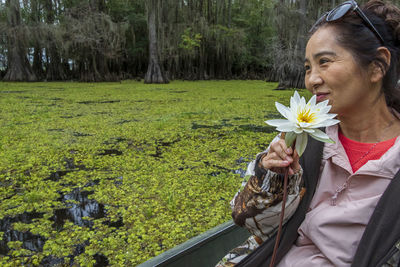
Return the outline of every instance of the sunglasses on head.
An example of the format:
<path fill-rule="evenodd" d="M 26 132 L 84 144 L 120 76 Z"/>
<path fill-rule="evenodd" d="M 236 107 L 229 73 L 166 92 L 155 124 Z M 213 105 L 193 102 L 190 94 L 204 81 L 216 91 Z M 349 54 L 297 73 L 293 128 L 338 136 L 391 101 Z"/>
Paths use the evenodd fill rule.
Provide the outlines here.
<path fill-rule="evenodd" d="M 349 12 L 354 11 L 355 11 L 358 16 L 362 19 L 364 23 L 376 36 L 380 41 L 382 45 L 383 44 L 385 43 L 383 38 L 378 31 L 367 17 L 364 12 L 360 9 L 358 5 L 354 0 L 349 0 L 351 1 L 346 1 L 336 7 L 330 11 L 325 13 L 322 17 L 318 19 L 311 29 L 310 32 L 312 32 L 320 22 L 324 19 L 328 22 L 330 22 L 335 21 L 340 19 Z"/>

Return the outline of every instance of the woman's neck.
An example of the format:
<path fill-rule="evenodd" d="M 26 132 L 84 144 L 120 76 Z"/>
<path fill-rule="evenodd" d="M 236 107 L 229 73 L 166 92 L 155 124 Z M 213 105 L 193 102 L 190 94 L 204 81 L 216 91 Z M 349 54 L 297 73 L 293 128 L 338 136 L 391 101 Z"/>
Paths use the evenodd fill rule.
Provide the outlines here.
<path fill-rule="evenodd" d="M 352 140 L 365 143 L 373 143 L 380 142 L 394 138 L 400 134 L 400 121 L 393 114 L 390 108 L 387 107 L 384 101 L 379 101 L 374 105 L 370 107 L 367 111 L 349 112 L 350 115 L 342 115 L 338 116 L 340 123 L 340 128 L 344 136 Z"/>

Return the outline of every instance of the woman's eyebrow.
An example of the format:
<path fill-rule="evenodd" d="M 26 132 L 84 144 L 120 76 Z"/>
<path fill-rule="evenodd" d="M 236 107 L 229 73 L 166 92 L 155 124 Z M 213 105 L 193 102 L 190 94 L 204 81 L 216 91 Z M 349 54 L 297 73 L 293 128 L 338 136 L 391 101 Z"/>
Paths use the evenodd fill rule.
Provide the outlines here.
<path fill-rule="evenodd" d="M 313 55 L 313 58 L 317 58 L 324 55 L 336 56 L 336 53 L 332 51 L 321 51 Z"/>
<path fill-rule="evenodd" d="M 334 52 L 330 51 L 321 51 L 315 54 L 313 54 L 313 58 L 315 59 L 325 55 L 335 56 L 338 55 Z M 310 60 L 307 58 L 305 58 L 304 61 L 304 63 L 308 63 Z"/>

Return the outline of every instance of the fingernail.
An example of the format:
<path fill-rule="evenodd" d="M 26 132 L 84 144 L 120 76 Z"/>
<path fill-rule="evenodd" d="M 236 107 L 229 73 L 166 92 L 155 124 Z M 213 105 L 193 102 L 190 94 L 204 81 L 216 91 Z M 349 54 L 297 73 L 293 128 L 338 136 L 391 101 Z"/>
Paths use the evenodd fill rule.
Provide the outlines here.
<path fill-rule="evenodd" d="M 291 154 L 292 153 L 292 149 L 291 148 L 287 148 L 286 152 L 289 154 Z"/>

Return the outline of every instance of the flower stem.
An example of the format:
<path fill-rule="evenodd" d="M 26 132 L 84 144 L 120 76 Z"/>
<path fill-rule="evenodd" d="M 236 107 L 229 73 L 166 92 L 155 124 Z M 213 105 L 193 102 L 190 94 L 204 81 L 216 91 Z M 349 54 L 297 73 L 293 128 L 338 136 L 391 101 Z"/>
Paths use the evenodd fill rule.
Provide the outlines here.
<path fill-rule="evenodd" d="M 280 221 L 278 230 L 275 242 L 273 253 L 270 264 L 270 267 L 274 267 L 277 253 L 277 250 L 279 245 L 282 228 L 284 217 L 285 206 L 287 198 L 287 191 L 288 177 L 289 167 L 286 167 L 285 172 L 284 178 L 283 195 L 281 212 L 280 217 Z"/>
<path fill-rule="evenodd" d="M 288 177 L 290 165 L 285 168 L 284 175 L 283 195 L 282 202 L 282 206 L 280 215 L 280 219 L 278 231 L 276 237 L 275 243 L 271 260 L 270 265 L 269 267 L 274 267 L 277 253 L 277 250 L 279 245 L 282 229 L 285 209 L 287 197 L 288 191 L 287 193 Z M 291 146 L 294 152 L 294 150 L 296 141 L 295 140 Z M 281 139 L 285 139 L 285 134 L 284 131 L 281 135 Z"/>

